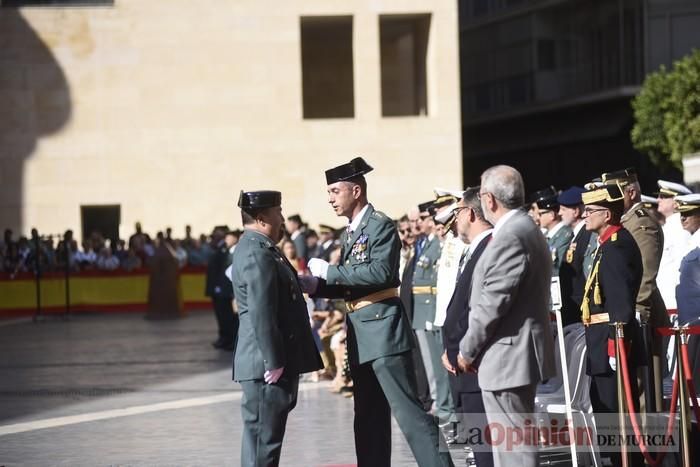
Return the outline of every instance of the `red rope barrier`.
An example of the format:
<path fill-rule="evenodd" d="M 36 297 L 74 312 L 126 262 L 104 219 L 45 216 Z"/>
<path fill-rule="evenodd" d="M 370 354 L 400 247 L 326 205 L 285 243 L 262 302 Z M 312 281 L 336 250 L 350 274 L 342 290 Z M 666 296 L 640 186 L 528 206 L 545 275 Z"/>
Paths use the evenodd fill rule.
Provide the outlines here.
<path fill-rule="evenodd" d="M 687 343 L 682 340 L 681 343 L 682 363 L 683 365 L 686 382 L 691 395 L 692 405 L 693 409 L 696 419 L 697 423 L 700 423 L 700 406 L 698 405 L 697 394 L 694 384 L 693 377 L 690 367 L 687 347 Z"/>
<path fill-rule="evenodd" d="M 671 336 L 675 335 L 677 328 L 671 327 L 661 327 L 655 329 L 657 333 L 663 336 Z M 692 335 L 700 335 L 700 326 L 688 326 L 683 328 L 687 334 Z"/>
<path fill-rule="evenodd" d="M 622 371 L 626 401 L 634 432 L 638 439 L 641 452 L 647 463 L 653 467 L 659 466 L 667 453 L 668 446 L 664 446 L 662 451 L 659 452 L 657 459 L 652 458 L 645 443 L 640 431 L 637 419 L 636 412 L 633 402 L 633 398 L 627 364 L 627 358 L 624 339 L 616 335 L 619 345 L 620 353 L 619 357 L 620 363 L 620 371 Z M 667 439 L 671 434 L 675 419 L 676 407 L 678 399 L 679 385 L 679 379 L 677 375 L 674 379 L 672 395 L 666 434 Z M 617 410 L 623 410 L 619 406 Z"/>

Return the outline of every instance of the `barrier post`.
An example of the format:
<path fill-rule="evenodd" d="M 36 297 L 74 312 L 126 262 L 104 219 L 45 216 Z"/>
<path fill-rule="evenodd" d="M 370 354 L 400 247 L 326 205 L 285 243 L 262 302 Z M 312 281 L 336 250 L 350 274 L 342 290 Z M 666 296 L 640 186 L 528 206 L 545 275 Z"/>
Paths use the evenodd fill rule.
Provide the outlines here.
<path fill-rule="evenodd" d="M 553 276 L 551 283 L 551 295 L 552 309 L 555 315 L 557 330 L 557 336 L 560 354 L 560 361 L 564 394 L 566 416 L 568 420 L 568 424 L 570 439 L 570 452 L 573 466 L 578 465 L 575 424 L 573 416 L 571 390 L 569 383 L 569 371 L 564 339 L 563 320 L 561 314 L 561 304 L 560 281 L 558 276 Z"/>
<path fill-rule="evenodd" d="M 644 393 L 644 399 L 647 413 L 652 413 L 661 410 L 661 407 L 657 407 L 656 393 L 655 374 L 653 348 L 653 340 L 650 325 L 646 322 L 641 322 L 641 332 L 642 344 L 647 357 L 647 366 L 643 367 L 642 376 L 642 381 Z"/>
<path fill-rule="evenodd" d="M 682 362 L 682 346 L 686 344 L 688 337 L 687 330 L 681 327 L 675 329 L 676 337 L 676 344 L 677 376 L 679 383 L 680 422 L 681 450 L 681 461 L 683 466 L 690 466 L 690 454 L 689 431 L 692 427 L 689 416 L 688 397 L 688 392 L 686 382 L 686 377 Z"/>
<path fill-rule="evenodd" d="M 66 239 L 65 235 L 63 243 L 64 244 L 65 264 L 65 310 L 64 317 L 68 317 L 70 314 L 70 254 L 71 256 L 70 244 L 68 244 L 72 242 L 72 237 Z"/>
<path fill-rule="evenodd" d="M 629 467 L 629 458 L 627 446 L 625 441 L 626 437 L 626 416 L 625 407 L 626 409 L 623 376 L 623 369 L 621 361 L 621 351 L 620 346 L 624 344 L 624 323 L 618 322 L 614 323 L 616 337 L 615 342 L 616 379 L 617 385 L 618 418 L 620 433 L 622 442 L 621 446 L 621 458 L 623 467 Z"/>
<path fill-rule="evenodd" d="M 36 302 L 36 308 L 33 320 L 35 323 L 41 316 L 41 272 L 40 249 L 40 241 L 37 229 L 32 229 L 32 238 L 34 245 L 34 268 L 35 280 Z"/>

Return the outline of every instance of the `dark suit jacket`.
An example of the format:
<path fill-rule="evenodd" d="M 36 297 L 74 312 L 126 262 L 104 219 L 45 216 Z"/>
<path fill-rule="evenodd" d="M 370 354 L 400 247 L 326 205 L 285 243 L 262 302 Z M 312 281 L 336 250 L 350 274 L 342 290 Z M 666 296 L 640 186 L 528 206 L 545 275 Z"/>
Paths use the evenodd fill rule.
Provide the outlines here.
<path fill-rule="evenodd" d="M 559 271 L 560 284 L 562 300 L 562 314 L 563 326 L 581 321 L 581 314 L 580 307 L 582 302 L 586 279 L 584 268 L 583 266 L 585 253 L 591 236 L 591 231 L 586 230 L 585 225 L 574 238 L 569 246 L 569 250 L 573 249 L 573 254 L 571 263 L 566 256 L 562 262 Z"/>
<path fill-rule="evenodd" d="M 210 297 L 219 296 L 217 297 L 233 298 L 233 288 L 230 280 L 226 277 L 225 272 L 227 268 L 231 263 L 231 255 L 223 240 L 214 250 L 208 261 L 205 286 L 205 294 Z M 218 286 L 218 292 L 215 291 Z"/>
<path fill-rule="evenodd" d="M 456 286 L 446 312 L 446 319 L 442 329 L 443 343 L 449 360 L 453 367 L 457 368 L 457 356 L 459 352 L 459 343 L 467 332 L 469 319 L 469 301 L 474 268 L 491 238 L 491 234 L 487 234 L 478 244 L 464 267 L 463 272 L 459 275 Z M 477 374 L 460 374 L 457 380 L 460 392 L 480 392 Z"/>
<path fill-rule="evenodd" d="M 594 261 L 594 265 L 599 262 L 599 284 L 602 301 L 600 305 L 595 305 L 594 286 L 589 291 L 590 314 L 609 313 L 611 322 L 625 322 L 624 332 L 626 341 L 632 345 L 628 355 L 630 367 L 636 366 L 636 357 L 644 353 L 639 344 L 638 327 L 635 315 L 637 298 L 643 274 L 643 265 L 640 250 L 630 232 L 623 228 L 616 235 L 601 245 Z M 608 362 L 608 339 L 615 339 L 615 330 L 608 323 L 592 324 L 586 328 L 587 362 L 587 374 L 592 376 L 612 374 Z"/>

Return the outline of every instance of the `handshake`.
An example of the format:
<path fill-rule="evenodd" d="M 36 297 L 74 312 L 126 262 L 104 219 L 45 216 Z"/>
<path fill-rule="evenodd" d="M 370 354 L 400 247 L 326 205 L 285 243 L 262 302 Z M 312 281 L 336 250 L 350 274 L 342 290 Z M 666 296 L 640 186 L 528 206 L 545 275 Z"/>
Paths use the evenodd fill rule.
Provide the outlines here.
<path fill-rule="evenodd" d="M 318 287 L 319 279 L 326 279 L 329 263 L 323 259 L 313 258 L 309 262 L 308 267 L 311 275 L 299 275 L 298 277 L 301 288 L 303 292 L 312 295 L 315 293 Z"/>

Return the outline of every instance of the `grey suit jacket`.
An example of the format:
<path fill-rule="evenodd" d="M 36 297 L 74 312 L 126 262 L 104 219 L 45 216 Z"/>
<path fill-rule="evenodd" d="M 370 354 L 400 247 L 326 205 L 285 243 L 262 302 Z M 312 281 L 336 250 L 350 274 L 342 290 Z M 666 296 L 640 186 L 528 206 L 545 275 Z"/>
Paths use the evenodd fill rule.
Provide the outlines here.
<path fill-rule="evenodd" d="M 460 352 L 469 360 L 475 360 L 478 367 L 479 386 L 484 390 L 497 391 L 538 383 L 555 375 L 554 346 L 549 317 L 550 281 L 552 262 L 549 248 L 543 235 L 528 215 L 519 210 L 501 226 L 484 252 L 474 271 L 468 331 L 460 343 Z"/>

